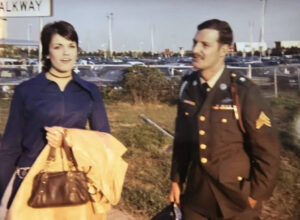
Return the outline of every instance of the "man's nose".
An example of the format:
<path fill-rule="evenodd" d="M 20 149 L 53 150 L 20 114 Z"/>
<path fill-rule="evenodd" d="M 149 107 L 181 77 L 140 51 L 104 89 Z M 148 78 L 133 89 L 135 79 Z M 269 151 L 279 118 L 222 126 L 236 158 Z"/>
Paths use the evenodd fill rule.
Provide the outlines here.
<path fill-rule="evenodd" d="M 202 48 L 200 44 L 198 43 L 194 45 L 192 50 L 193 54 L 197 54 L 201 53 Z"/>

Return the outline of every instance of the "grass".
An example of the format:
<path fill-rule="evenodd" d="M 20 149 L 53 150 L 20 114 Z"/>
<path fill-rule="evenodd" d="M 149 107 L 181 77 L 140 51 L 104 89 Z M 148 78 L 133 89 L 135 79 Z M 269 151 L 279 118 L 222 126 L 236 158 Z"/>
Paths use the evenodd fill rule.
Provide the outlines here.
<path fill-rule="evenodd" d="M 145 123 L 138 115 L 143 114 L 150 119 L 154 121 L 163 128 L 172 133 L 174 132 L 174 122 L 176 114 L 176 107 L 164 104 L 154 105 L 131 105 L 127 103 L 118 102 L 120 103 L 110 103 L 106 105 L 108 115 L 113 135 L 119 139 L 128 149 L 123 158 L 129 163 L 128 171 L 126 177 L 121 200 L 117 207 L 138 216 L 139 219 L 148 219 L 169 203 L 167 198 L 170 184 L 169 176 L 171 159 L 171 152 L 166 150 L 172 143 L 172 139 L 163 135 L 151 126 Z M 289 94 L 271 100 L 275 121 L 278 126 L 282 145 L 280 173 L 278 183 L 271 198 L 264 203 L 263 215 L 263 219 L 299 219 L 300 215 L 300 163 L 298 151 L 300 148 L 298 137 L 295 129 L 295 123 L 300 111 L 300 101 L 299 96 Z M 6 120 L 8 109 L 8 101 L 4 103 L 0 103 L 0 114 L 1 119 L 0 124 L 0 133 L 2 133 Z"/>
<path fill-rule="evenodd" d="M 271 100 L 275 121 L 278 127 L 281 142 L 283 147 L 281 151 L 281 162 L 278 183 L 273 193 L 273 195 L 265 204 L 263 212 L 264 219 L 300 219 L 300 147 L 299 140 L 300 138 L 295 129 L 297 120 L 300 120 L 300 101 L 299 96 L 291 94 L 287 95 L 281 96 L 279 98 Z"/>
<path fill-rule="evenodd" d="M 140 217 L 140 219 L 147 219 L 155 213 L 161 210 L 161 208 L 168 204 L 167 196 L 170 184 L 169 176 L 171 159 L 171 153 L 165 150 L 172 144 L 172 139 L 162 134 L 145 122 L 138 116 L 142 114 L 155 122 L 164 129 L 173 133 L 174 129 L 174 119 L 176 115 L 176 107 L 167 105 L 139 105 L 132 106 L 126 103 L 115 104 L 107 105 L 107 110 L 112 130 L 112 134 L 118 138 L 123 144 L 129 148 L 124 158 L 129 164 L 129 166 L 126 178 L 121 201 L 118 205 L 118 208 L 126 210 Z"/>

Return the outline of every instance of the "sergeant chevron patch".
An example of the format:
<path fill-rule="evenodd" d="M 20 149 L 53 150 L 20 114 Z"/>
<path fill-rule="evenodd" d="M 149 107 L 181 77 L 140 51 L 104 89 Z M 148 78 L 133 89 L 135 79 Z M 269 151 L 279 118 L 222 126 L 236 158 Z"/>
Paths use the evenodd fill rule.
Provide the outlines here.
<path fill-rule="evenodd" d="M 256 129 L 260 129 L 263 125 L 265 125 L 269 127 L 271 127 L 271 123 L 270 119 L 266 116 L 264 112 L 261 112 L 257 120 L 256 121 Z"/>

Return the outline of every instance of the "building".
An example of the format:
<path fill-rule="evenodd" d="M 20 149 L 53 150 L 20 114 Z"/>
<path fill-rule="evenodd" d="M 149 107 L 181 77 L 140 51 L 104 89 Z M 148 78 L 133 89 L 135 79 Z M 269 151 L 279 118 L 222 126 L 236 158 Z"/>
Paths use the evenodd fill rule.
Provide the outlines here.
<path fill-rule="evenodd" d="M 266 43 L 264 42 L 235 42 L 234 44 L 234 48 L 236 52 L 241 52 L 246 53 L 258 51 L 265 52 L 267 49 L 268 48 Z"/>
<path fill-rule="evenodd" d="M 300 41 L 276 41 L 275 44 L 276 49 L 284 48 L 288 48 L 295 47 L 300 48 Z"/>
<path fill-rule="evenodd" d="M 7 31 L 6 24 L 6 19 L 4 19 L 0 18 L 0 39 L 5 39 L 7 36 L 7 34 L 6 29 Z"/>

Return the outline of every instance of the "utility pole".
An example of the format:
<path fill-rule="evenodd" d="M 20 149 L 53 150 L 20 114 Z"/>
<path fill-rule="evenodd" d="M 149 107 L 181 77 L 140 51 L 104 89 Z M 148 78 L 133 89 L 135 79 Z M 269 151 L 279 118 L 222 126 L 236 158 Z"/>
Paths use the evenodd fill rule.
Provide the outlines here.
<path fill-rule="evenodd" d="M 30 37 L 31 33 L 31 30 L 32 24 L 27 24 L 27 37 L 28 43 L 29 45 L 30 44 L 31 36 Z M 28 54 L 28 59 L 30 57 L 30 53 L 31 47 L 28 45 L 27 50 Z"/>
<path fill-rule="evenodd" d="M 42 44 L 40 40 L 39 47 L 39 59 L 38 68 L 38 72 L 41 72 L 42 68 Z M 40 31 L 41 32 L 43 28 L 43 17 L 39 17 L 39 21 Z"/>
<path fill-rule="evenodd" d="M 151 54 L 153 57 L 154 53 L 154 28 L 155 27 L 151 26 Z"/>
<path fill-rule="evenodd" d="M 108 21 L 108 26 L 109 42 L 109 56 L 112 57 L 113 53 L 113 49 L 112 34 L 112 27 L 113 13 L 109 13 L 108 17 L 107 15 Z"/>
<path fill-rule="evenodd" d="M 262 10 L 261 25 L 260 35 L 261 49 L 261 54 L 264 55 L 265 55 L 264 48 L 262 48 L 264 43 L 265 43 L 265 38 L 264 34 L 265 30 L 265 19 L 266 5 L 266 1 L 268 0 L 261 0 L 262 2 Z"/>
<path fill-rule="evenodd" d="M 249 21 L 250 36 L 249 34 L 250 38 L 249 40 L 250 40 L 251 49 L 251 53 L 252 57 L 254 54 L 253 39 L 253 32 L 254 22 L 253 21 Z"/>

